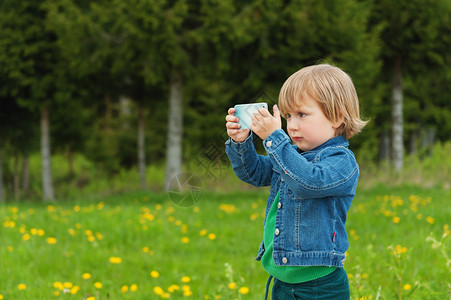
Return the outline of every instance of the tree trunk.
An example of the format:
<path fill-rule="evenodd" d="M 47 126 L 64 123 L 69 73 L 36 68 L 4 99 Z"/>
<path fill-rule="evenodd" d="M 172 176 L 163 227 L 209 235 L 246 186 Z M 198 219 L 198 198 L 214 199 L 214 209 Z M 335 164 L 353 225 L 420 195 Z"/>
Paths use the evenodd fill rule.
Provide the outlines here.
<path fill-rule="evenodd" d="M 139 118 L 138 123 L 138 159 L 138 165 L 140 180 L 141 189 L 145 190 L 147 188 L 146 183 L 146 170 L 145 147 L 145 118 L 144 109 L 140 104 L 139 108 L 138 117 Z"/>
<path fill-rule="evenodd" d="M 403 127 L 403 87 L 402 72 L 401 59 L 402 58 L 398 57 L 395 62 L 395 66 L 393 79 L 392 86 L 392 161 L 396 171 L 402 170 L 404 161 Z"/>
<path fill-rule="evenodd" d="M 177 175 L 181 173 L 182 159 L 182 144 L 183 122 L 183 109 L 182 84 L 181 75 L 174 71 L 172 74 L 170 83 L 169 104 L 168 129 L 167 132 L 167 150 L 166 161 L 167 165 L 166 174 L 166 189 L 168 189 L 170 181 Z"/>
<path fill-rule="evenodd" d="M 19 198 L 19 159 L 19 155 L 16 153 L 14 156 L 14 165 L 13 184 L 13 190 L 14 200 L 18 200 Z"/>
<path fill-rule="evenodd" d="M 70 145 L 68 148 L 67 146 L 66 154 L 68 162 L 68 170 L 69 172 L 68 177 L 68 181 L 71 181 L 75 176 L 74 166 L 73 159 L 73 155 Z"/>
<path fill-rule="evenodd" d="M 29 190 L 29 157 L 26 153 L 23 158 L 22 167 L 22 188 L 24 193 L 27 194 Z"/>
<path fill-rule="evenodd" d="M 50 136 L 49 119 L 49 111 L 47 106 L 44 106 L 41 111 L 41 148 L 42 170 L 43 196 L 44 201 L 54 201 L 54 194 L 52 181 L 51 162 Z"/>
<path fill-rule="evenodd" d="M 0 147 L 0 204 L 2 201 L 3 203 L 5 199 L 4 198 L 3 177 L 2 166 L 3 168 L 2 161 L 2 152 Z"/>

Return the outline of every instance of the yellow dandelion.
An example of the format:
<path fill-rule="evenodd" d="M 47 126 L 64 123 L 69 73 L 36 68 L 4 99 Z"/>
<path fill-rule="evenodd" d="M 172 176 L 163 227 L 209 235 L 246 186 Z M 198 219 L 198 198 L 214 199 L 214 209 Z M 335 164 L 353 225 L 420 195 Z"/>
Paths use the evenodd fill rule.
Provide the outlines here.
<path fill-rule="evenodd" d="M 94 285 L 95 288 L 100 289 L 103 287 L 102 283 L 100 282 L 95 282 Z"/>
<path fill-rule="evenodd" d="M 95 300 L 96 298 L 92 296 L 91 296 L 87 298 L 85 299 L 87 300 Z"/>
<path fill-rule="evenodd" d="M 435 223 L 435 219 L 429 216 L 427 218 L 426 216 L 426 221 L 431 224 L 431 225 Z"/>
<path fill-rule="evenodd" d="M 75 212 L 79 212 L 80 210 L 80 206 L 76 205 L 77 206 L 73 206 L 75 207 L 73 208 Z"/>
<path fill-rule="evenodd" d="M 212 240 L 216 239 L 216 235 L 214 233 L 210 233 L 208 236 L 209 239 Z"/>
<path fill-rule="evenodd" d="M 169 293 L 165 292 L 161 295 L 160 296 L 160 297 L 165 299 L 169 299 L 171 296 Z"/>
<path fill-rule="evenodd" d="M 25 290 L 27 288 L 26 284 L 22 283 L 18 284 L 17 288 L 20 290 Z"/>
<path fill-rule="evenodd" d="M 63 285 L 64 288 L 69 289 L 73 287 L 73 284 L 70 282 L 65 282 Z"/>
<path fill-rule="evenodd" d="M 63 288 L 64 288 L 62 283 L 60 282 L 54 282 L 53 285 L 54 288 L 61 290 L 63 290 Z"/>
<path fill-rule="evenodd" d="M 37 235 L 38 230 L 35 228 L 31 228 L 30 231 L 31 234 L 33 235 Z"/>
<path fill-rule="evenodd" d="M 187 237 L 182 237 L 181 241 L 183 242 L 181 243 L 186 243 L 184 244 L 189 243 L 190 239 Z"/>
<path fill-rule="evenodd" d="M 54 291 L 53 295 L 54 293 L 54 296 L 58 297 L 60 294 L 60 292 L 58 291 Z"/>
<path fill-rule="evenodd" d="M 396 216 L 397 217 L 395 217 L 391 220 L 396 224 L 398 224 L 400 222 L 400 218 Z"/>
<path fill-rule="evenodd" d="M 207 234 L 207 230 L 206 229 L 202 229 L 199 233 L 201 236 L 205 236 Z"/>
<path fill-rule="evenodd" d="M 231 289 L 235 289 L 237 286 L 235 282 L 232 282 L 228 284 L 228 288 Z"/>
<path fill-rule="evenodd" d="M 93 234 L 92 230 L 87 229 L 89 230 L 85 230 L 85 235 L 90 236 Z"/>
<path fill-rule="evenodd" d="M 87 237 L 89 238 L 87 238 L 89 242 L 94 242 L 95 241 L 95 237 L 91 235 L 89 236 Z"/>
<path fill-rule="evenodd" d="M 85 280 L 87 280 L 91 278 L 91 274 L 89 273 L 84 273 L 83 275 L 82 273 L 82 278 Z"/>
<path fill-rule="evenodd" d="M 30 239 L 30 235 L 29 234 L 25 234 L 22 236 L 22 240 L 24 241 L 28 241 Z"/>
<path fill-rule="evenodd" d="M 150 275 L 152 276 L 150 277 L 157 278 L 159 277 L 159 272 L 154 270 L 155 271 L 151 271 Z"/>
<path fill-rule="evenodd" d="M 119 257 L 110 257 L 109 259 L 110 263 L 115 264 L 120 264 L 122 261 L 123 260 Z"/>
<path fill-rule="evenodd" d="M 4 298 L 2 294 L 0 294 L 0 300 L 3 300 Z"/>
<path fill-rule="evenodd" d="M 138 288 L 137 284 L 132 284 L 130 287 L 130 291 L 132 292 L 136 292 Z"/>
<path fill-rule="evenodd" d="M 76 285 L 72 287 L 70 291 L 71 294 L 73 295 L 77 293 L 79 291 L 80 287 Z"/>
<path fill-rule="evenodd" d="M 172 284 L 174 285 L 171 285 L 168 289 L 169 292 L 172 293 L 181 289 L 180 288 L 178 285 Z"/>
<path fill-rule="evenodd" d="M 11 246 L 8 246 L 7 248 L 8 252 L 13 252 L 14 250 L 15 249 Z"/>
<path fill-rule="evenodd" d="M 96 233 L 95 235 L 98 240 L 102 240 L 103 239 L 103 235 L 100 233 Z"/>
<path fill-rule="evenodd" d="M 190 277 L 186 276 L 185 276 L 181 278 L 181 280 L 183 283 L 187 283 L 191 281 Z"/>
<path fill-rule="evenodd" d="M 201 209 L 197 206 L 196 206 L 194 207 L 193 208 L 193 212 L 198 213 L 200 210 Z"/>
<path fill-rule="evenodd" d="M 142 251 L 145 253 L 148 253 L 150 249 L 147 247 L 143 247 Z"/>
<path fill-rule="evenodd" d="M 404 284 L 403 289 L 407 291 L 411 289 L 411 285 L 409 284 Z"/>
<path fill-rule="evenodd" d="M 56 244 L 57 242 L 56 238 L 52 237 L 50 237 L 46 239 L 47 243 L 50 244 Z"/>
<path fill-rule="evenodd" d="M 42 229 L 38 229 L 37 233 L 39 237 L 40 236 L 44 236 L 45 235 L 45 231 Z"/>
<path fill-rule="evenodd" d="M 157 286 L 153 288 L 153 292 L 158 295 L 162 295 L 164 292 L 164 290 L 159 286 Z"/>
<path fill-rule="evenodd" d="M 160 204 L 156 204 L 155 207 L 157 210 L 161 210 L 162 209 L 162 205 Z"/>
<path fill-rule="evenodd" d="M 249 293 L 249 288 L 247 287 L 242 287 L 239 289 L 239 293 L 243 295 L 245 295 Z"/>
<path fill-rule="evenodd" d="M 120 290 L 123 294 L 124 293 L 128 292 L 129 288 L 127 285 L 123 285 Z"/>
<path fill-rule="evenodd" d="M 189 289 L 185 290 L 183 292 L 184 297 L 185 296 L 192 296 L 193 294 L 193 292 Z"/>

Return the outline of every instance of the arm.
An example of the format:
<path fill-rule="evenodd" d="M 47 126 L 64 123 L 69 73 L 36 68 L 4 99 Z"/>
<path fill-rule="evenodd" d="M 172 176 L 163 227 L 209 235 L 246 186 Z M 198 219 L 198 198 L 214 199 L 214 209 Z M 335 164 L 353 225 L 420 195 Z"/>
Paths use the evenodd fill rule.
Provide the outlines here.
<path fill-rule="evenodd" d="M 355 186 L 359 175 L 358 166 L 352 153 L 346 147 L 338 147 L 322 152 L 319 160 L 311 162 L 297 152 L 297 150 L 291 146 L 289 137 L 281 130 L 275 130 L 264 142 L 264 146 L 269 156 L 275 171 L 279 173 L 286 182 L 288 186 L 293 193 L 295 198 L 301 199 L 310 198 L 320 198 L 330 196 L 334 196 L 354 193 Z"/>
<path fill-rule="evenodd" d="M 227 133 L 230 138 L 226 143 L 226 152 L 231 162 L 236 175 L 242 180 L 255 186 L 266 186 L 271 184 L 272 170 L 272 164 L 269 159 L 269 157 L 262 156 L 257 154 L 252 141 L 252 135 L 248 129 L 240 129 L 240 125 L 238 122 L 238 118 L 234 116 L 235 108 L 230 108 L 226 117 L 227 124 L 226 122 Z"/>

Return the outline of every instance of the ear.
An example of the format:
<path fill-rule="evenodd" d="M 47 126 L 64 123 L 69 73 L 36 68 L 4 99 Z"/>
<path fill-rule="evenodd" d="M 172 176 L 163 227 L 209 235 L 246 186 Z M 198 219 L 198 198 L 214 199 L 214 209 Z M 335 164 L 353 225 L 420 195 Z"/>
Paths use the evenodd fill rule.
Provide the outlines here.
<path fill-rule="evenodd" d="M 338 129 L 344 122 L 344 118 L 343 114 L 340 114 L 340 118 L 338 119 L 337 120 L 337 121 L 332 123 L 332 127 L 335 129 Z"/>

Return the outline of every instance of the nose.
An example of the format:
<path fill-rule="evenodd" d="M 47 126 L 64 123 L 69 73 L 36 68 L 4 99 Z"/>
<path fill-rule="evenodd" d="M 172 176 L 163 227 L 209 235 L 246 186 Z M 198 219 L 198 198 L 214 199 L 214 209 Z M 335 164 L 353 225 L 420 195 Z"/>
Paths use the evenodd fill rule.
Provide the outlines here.
<path fill-rule="evenodd" d="M 293 132 L 299 131 L 300 129 L 299 122 L 296 120 L 298 119 L 293 117 L 287 120 L 287 130 Z"/>

